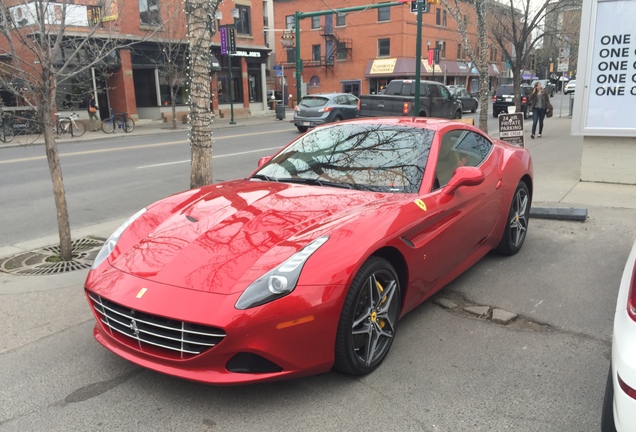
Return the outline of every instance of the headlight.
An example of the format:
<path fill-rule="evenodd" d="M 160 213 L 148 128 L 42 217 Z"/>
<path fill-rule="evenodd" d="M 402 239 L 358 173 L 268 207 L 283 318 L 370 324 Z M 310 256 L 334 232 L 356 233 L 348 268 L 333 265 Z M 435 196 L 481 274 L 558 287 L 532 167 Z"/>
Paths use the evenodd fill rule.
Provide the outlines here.
<path fill-rule="evenodd" d="M 119 239 L 127 227 L 131 225 L 136 219 L 146 212 L 146 208 L 143 208 L 132 216 L 127 220 L 118 228 L 114 232 L 107 240 L 97 255 L 91 267 L 93 269 L 97 268 L 110 254 L 114 249 Z"/>
<path fill-rule="evenodd" d="M 304 264 L 310 256 L 324 244 L 328 240 L 329 236 L 324 236 L 316 239 L 307 245 L 284 262 L 249 285 L 240 297 L 235 306 L 238 309 L 244 310 L 264 304 L 289 294 L 295 288 Z"/>

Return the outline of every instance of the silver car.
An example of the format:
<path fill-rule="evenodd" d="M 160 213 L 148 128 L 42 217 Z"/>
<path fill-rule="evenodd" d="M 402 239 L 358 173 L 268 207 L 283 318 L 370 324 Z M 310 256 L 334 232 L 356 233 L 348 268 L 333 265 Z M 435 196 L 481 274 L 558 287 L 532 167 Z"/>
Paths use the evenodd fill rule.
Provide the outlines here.
<path fill-rule="evenodd" d="M 309 128 L 324 124 L 343 120 L 356 118 L 359 110 L 359 100 L 356 96 L 346 93 L 331 93 L 327 94 L 314 94 L 304 96 L 296 107 L 294 114 L 294 124 L 300 132 L 305 132 Z"/>

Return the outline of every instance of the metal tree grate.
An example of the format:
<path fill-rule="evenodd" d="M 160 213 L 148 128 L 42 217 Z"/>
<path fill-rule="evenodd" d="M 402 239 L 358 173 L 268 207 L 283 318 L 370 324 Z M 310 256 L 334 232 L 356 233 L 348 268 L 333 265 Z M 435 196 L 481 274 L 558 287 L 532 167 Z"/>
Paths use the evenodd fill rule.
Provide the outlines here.
<path fill-rule="evenodd" d="M 103 239 L 87 237 L 72 241 L 72 255 L 73 257 L 71 261 L 54 261 L 59 258 L 60 252 L 60 246 L 48 246 L 37 250 L 24 252 L 4 259 L 0 259 L 0 272 L 16 275 L 49 275 L 90 268 L 93 262 L 95 257 L 104 243 Z"/>

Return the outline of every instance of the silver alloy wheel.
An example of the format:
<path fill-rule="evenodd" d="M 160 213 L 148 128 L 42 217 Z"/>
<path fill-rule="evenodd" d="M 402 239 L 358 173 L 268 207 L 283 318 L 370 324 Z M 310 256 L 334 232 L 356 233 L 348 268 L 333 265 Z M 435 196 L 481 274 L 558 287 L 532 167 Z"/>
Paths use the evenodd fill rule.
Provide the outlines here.
<path fill-rule="evenodd" d="M 529 198 L 527 190 L 524 188 L 518 188 L 513 199 L 512 208 L 512 214 L 509 222 L 509 226 L 511 237 L 511 243 L 514 248 L 519 248 L 523 243 L 527 232 L 528 222 L 527 215 L 528 217 L 528 202 Z"/>
<path fill-rule="evenodd" d="M 399 308 L 399 299 L 397 293 L 397 282 L 391 273 L 383 269 L 379 269 L 366 280 L 357 302 L 351 332 L 353 339 L 353 347 L 355 355 L 360 363 L 366 367 L 370 367 L 382 360 L 390 348 L 397 324 Z"/>

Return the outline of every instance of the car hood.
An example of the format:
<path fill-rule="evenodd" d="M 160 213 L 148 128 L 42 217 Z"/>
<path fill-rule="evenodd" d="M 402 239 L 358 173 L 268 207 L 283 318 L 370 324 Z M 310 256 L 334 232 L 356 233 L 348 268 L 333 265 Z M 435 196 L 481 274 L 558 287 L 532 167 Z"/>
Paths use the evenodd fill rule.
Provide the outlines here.
<path fill-rule="evenodd" d="M 162 206 L 150 207 L 147 213 L 135 222 L 124 235 L 132 236 L 137 232 L 145 233 L 132 240 L 128 238 L 123 242 L 132 245 L 111 259 L 111 265 L 122 271 L 143 278 L 184 288 L 227 294 L 243 290 L 248 284 L 283 261 L 318 236 L 327 235 L 364 215 L 382 213 L 368 211 L 398 197 L 394 194 L 356 191 L 326 187 L 242 180 L 210 186 L 193 195 L 188 193 L 183 200 L 170 199 L 178 204 L 167 210 Z"/>

